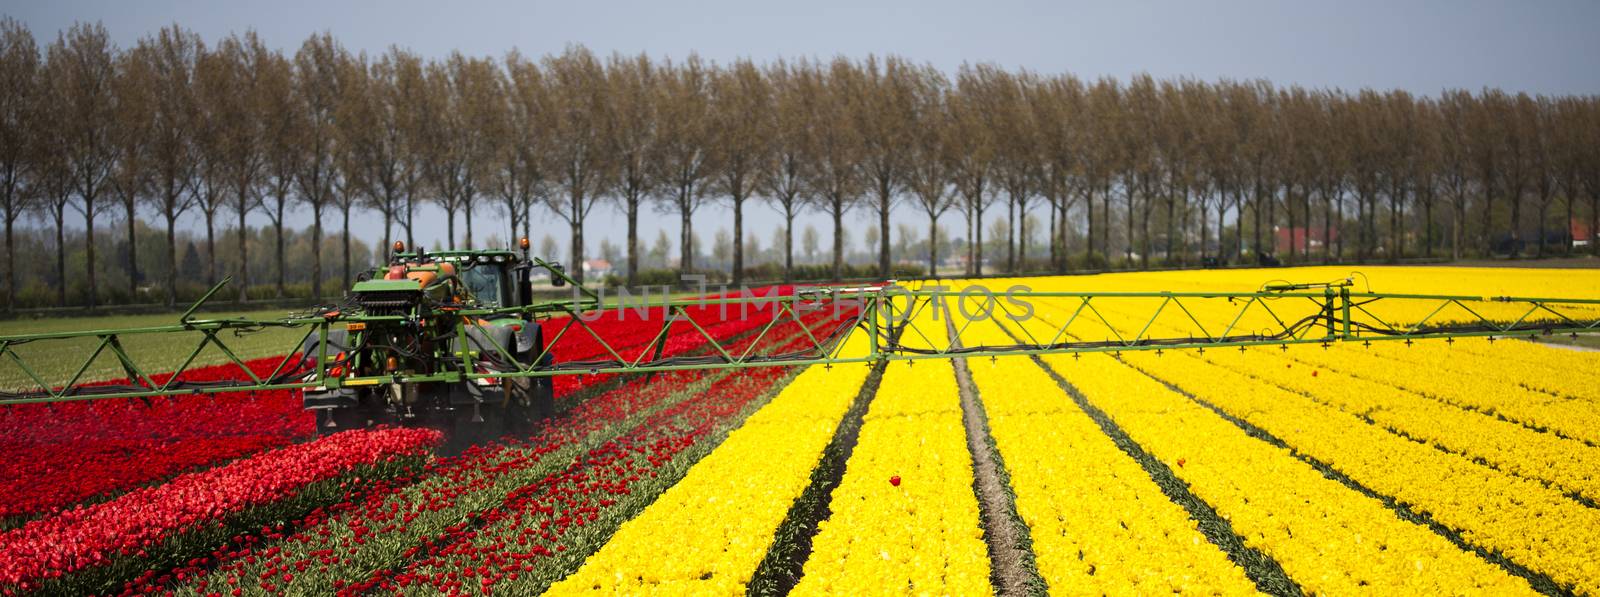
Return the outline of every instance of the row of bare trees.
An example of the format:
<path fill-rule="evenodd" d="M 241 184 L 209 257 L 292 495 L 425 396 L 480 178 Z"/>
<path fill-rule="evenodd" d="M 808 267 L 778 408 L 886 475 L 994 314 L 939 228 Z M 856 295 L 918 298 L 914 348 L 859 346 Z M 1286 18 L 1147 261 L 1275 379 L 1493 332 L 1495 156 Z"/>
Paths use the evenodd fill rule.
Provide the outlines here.
<path fill-rule="evenodd" d="M 678 62 L 637 56 L 598 57 L 581 46 L 535 60 L 514 51 L 499 59 L 453 55 L 433 61 L 396 47 L 376 56 L 349 52 L 327 33 L 311 36 L 291 55 L 269 48 L 252 32 L 208 42 L 176 24 L 119 49 L 100 24 L 77 24 L 41 49 L 28 29 L 7 18 L 0 25 L 0 212 L 6 223 L 9 306 L 16 290 L 12 229 L 25 214 L 38 214 L 62 238 L 69 214 L 81 216 L 91 265 L 98 216 L 125 215 L 131 232 L 139 212 L 156 215 L 167 228 L 167 263 L 176 263 L 178 218 L 198 211 L 206 228 L 207 279 L 216 279 L 216 228 L 264 216 L 276 231 L 277 289 L 283 294 L 284 220 L 295 209 L 312 214 L 312 294 L 322 296 L 324 220 L 336 220 L 348 256 L 351 214 L 369 210 L 382 216 L 385 247 L 396 232 L 414 247 L 415 216 L 422 201 L 442 207 L 452 246 L 473 246 L 475 216 L 491 212 L 513 237 L 530 233 L 536 213 L 553 215 L 570 228 L 570 259 L 584 260 L 584 221 L 608 201 L 626 215 L 629 283 L 639 271 L 639 220 L 651 208 L 680 217 L 680 269 L 694 268 L 692 214 L 715 201 L 732 208 L 734 240 L 745 238 L 744 213 L 752 199 L 770 202 L 785 218 L 785 272 L 793 266 L 793 219 L 808 209 L 826 214 L 834 224 L 833 268 L 842 271 L 845 215 L 864 211 L 877 223 L 879 272 L 890 272 L 890 221 L 908 209 L 925 216 L 933 239 L 941 216 L 955 212 L 965 220 L 966 271 L 980 275 L 986 262 L 1007 270 L 1170 265 L 1278 258 L 1304 262 L 1433 256 L 1447 245 L 1452 256 L 1521 252 L 1528 236 L 1540 256 L 1554 243 L 1571 252 L 1573 224 L 1586 212 L 1591 238 L 1600 209 L 1600 104 L 1594 96 L 1538 97 L 1491 89 L 1419 98 L 1408 93 L 1277 88 L 1264 81 L 1095 80 L 971 65 L 953 75 L 897 57 L 711 64 L 693 55 Z M 1022 222 L 1040 209 L 1048 212 L 1048 255 L 1029 256 Z M 1004 212 L 1005 256 L 983 256 L 985 221 Z M 742 243 L 734 242 L 734 284 L 745 269 Z M 177 295 L 176 268 L 167 268 L 167 301 Z M 57 279 L 66 279 L 64 247 L 58 246 Z M 91 307 L 95 296 L 94 267 L 86 269 Z M 938 267 L 937 243 L 929 243 L 928 267 Z M 1565 216 L 1551 235 L 1552 209 Z"/>

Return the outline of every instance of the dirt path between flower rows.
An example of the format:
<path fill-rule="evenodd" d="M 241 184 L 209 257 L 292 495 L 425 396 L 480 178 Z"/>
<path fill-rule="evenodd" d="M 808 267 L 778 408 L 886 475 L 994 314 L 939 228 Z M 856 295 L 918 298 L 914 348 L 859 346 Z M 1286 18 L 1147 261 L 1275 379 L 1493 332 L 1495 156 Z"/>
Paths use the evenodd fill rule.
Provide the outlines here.
<path fill-rule="evenodd" d="M 1014 499 L 1009 489 L 1007 479 L 990 438 L 986 417 L 965 359 L 955 357 L 952 361 L 958 386 L 968 447 L 972 457 L 976 495 L 979 502 L 981 519 L 991 562 L 991 580 L 1000 595 L 1026 595 L 1036 593 L 1042 581 L 1036 577 L 1027 529 L 1016 514 Z M 953 348 L 960 348 L 960 341 L 952 322 L 947 319 L 947 328 Z"/>

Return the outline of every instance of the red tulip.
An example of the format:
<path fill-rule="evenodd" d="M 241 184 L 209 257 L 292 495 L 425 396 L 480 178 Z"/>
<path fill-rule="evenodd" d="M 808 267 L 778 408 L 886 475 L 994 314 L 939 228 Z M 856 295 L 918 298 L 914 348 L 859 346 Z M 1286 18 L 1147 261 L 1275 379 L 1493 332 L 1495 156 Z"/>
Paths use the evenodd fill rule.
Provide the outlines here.
<path fill-rule="evenodd" d="M 889 481 L 891 485 L 896 487 L 900 486 L 901 482 L 901 478 L 897 475 L 890 477 Z"/>

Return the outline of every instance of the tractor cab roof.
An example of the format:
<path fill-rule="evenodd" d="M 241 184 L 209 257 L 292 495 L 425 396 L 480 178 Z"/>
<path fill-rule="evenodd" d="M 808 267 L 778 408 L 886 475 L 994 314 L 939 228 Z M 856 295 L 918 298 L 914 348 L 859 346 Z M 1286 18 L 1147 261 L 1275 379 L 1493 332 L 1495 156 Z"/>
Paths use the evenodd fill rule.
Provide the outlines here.
<path fill-rule="evenodd" d="M 470 250 L 451 250 L 418 252 L 403 252 L 394 254 L 395 259 L 403 261 L 422 259 L 462 263 L 466 262 L 489 263 L 513 263 L 520 262 L 522 258 L 519 252 L 509 249 L 474 249 Z"/>

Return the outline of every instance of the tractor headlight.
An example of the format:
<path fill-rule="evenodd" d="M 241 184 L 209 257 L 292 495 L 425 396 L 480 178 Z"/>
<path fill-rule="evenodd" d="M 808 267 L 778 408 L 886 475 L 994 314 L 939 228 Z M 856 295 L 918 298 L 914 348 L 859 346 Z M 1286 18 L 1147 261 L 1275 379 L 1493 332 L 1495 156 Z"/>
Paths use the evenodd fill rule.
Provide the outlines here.
<path fill-rule="evenodd" d="M 507 259 L 506 255 L 500 254 L 502 255 L 495 255 L 493 260 L 497 263 L 504 263 Z"/>

